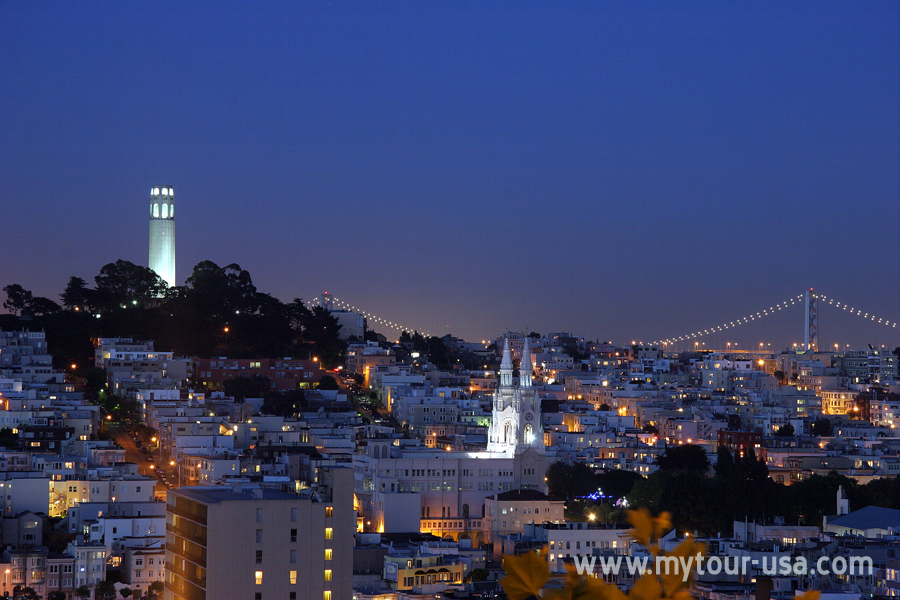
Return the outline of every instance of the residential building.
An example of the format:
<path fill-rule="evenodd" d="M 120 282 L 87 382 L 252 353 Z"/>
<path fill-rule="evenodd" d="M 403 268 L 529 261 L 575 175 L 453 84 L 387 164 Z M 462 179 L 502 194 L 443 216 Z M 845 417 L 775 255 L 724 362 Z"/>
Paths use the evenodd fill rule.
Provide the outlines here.
<path fill-rule="evenodd" d="M 338 467 L 320 470 L 317 487 L 296 492 L 258 487 L 227 486 L 182 488 L 168 492 L 166 526 L 167 530 L 165 600 L 216 600 L 224 598 L 241 598 L 307 600 L 337 600 L 350 598 L 352 593 L 352 552 L 356 522 L 353 506 L 352 470 Z"/>

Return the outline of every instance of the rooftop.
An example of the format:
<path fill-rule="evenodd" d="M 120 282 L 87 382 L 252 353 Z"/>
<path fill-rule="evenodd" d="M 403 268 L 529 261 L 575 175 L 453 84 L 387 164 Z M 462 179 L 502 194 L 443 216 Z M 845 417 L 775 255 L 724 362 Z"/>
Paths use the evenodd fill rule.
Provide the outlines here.
<path fill-rule="evenodd" d="M 178 495 L 206 504 L 216 504 L 224 502 L 258 500 L 298 500 L 302 498 L 295 494 L 278 490 L 257 487 L 251 488 L 246 488 L 236 491 L 230 487 L 192 486 L 194 487 L 183 487 L 169 492 Z"/>
<path fill-rule="evenodd" d="M 900 528 L 900 510 L 873 506 L 869 506 L 848 514 L 833 518 L 828 518 L 828 525 L 843 527 L 860 530 L 871 529 L 879 529 Z"/>
<path fill-rule="evenodd" d="M 522 488 L 523 489 L 511 490 L 493 495 L 495 500 L 508 501 L 559 501 L 559 500 L 537 490 Z"/>

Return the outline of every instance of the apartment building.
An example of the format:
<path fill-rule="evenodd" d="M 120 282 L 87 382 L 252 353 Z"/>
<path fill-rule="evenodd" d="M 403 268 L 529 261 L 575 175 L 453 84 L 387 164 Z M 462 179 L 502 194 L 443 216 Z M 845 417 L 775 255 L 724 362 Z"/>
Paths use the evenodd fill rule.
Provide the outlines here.
<path fill-rule="evenodd" d="M 317 487 L 299 492 L 236 485 L 181 488 L 167 494 L 165 600 L 211 600 L 225 598 L 245 598 L 259 600 L 339 600 L 352 596 L 352 572 L 346 566 L 351 564 L 356 518 L 353 506 L 353 472 L 349 468 L 321 468 Z"/>

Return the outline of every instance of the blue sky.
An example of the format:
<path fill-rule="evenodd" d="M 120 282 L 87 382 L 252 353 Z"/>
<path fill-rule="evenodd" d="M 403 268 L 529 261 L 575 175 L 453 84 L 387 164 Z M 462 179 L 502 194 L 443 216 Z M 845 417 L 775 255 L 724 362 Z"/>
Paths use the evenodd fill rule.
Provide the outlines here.
<path fill-rule="evenodd" d="M 146 265 L 149 191 L 154 184 L 175 186 L 179 280 L 200 260 L 242 264 L 259 287 L 285 300 L 330 292 L 370 311 L 429 331 L 482 339 L 506 329 L 565 330 L 616 341 L 660 338 L 728 321 L 814 287 L 879 316 L 900 321 L 900 11 L 896 2 L 483 3 L 0 2 L 0 154 L 6 259 L 0 267 L 0 283 L 18 282 L 42 295 L 57 295 L 71 274 L 91 278 L 106 263 L 122 258 Z M 898 333 L 823 314 L 823 339 L 898 343 Z M 746 336 L 784 345 L 802 324 L 797 318 Z"/>

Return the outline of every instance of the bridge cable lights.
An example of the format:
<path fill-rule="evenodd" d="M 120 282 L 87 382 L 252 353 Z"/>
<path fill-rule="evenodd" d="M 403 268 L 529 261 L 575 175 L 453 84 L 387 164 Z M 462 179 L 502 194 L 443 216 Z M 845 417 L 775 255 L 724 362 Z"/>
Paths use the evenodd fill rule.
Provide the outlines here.
<path fill-rule="evenodd" d="M 685 341 L 716 333 L 767 317 L 795 305 L 804 300 L 805 295 L 801 294 L 762 310 L 734 320 L 727 321 L 721 325 L 716 325 L 694 332 L 662 339 L 650 343 L 651 345 L 670 344 L 681 341 Z M 871 322 L 884 325 L 890 328 L 900 328 L 900 324 L 856 308 L 840 302 L 821 293 L 817 293 L 819 299 L 828 304 Z"/>

